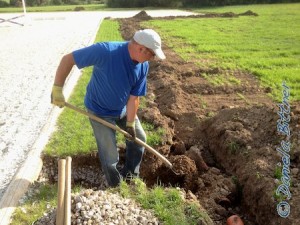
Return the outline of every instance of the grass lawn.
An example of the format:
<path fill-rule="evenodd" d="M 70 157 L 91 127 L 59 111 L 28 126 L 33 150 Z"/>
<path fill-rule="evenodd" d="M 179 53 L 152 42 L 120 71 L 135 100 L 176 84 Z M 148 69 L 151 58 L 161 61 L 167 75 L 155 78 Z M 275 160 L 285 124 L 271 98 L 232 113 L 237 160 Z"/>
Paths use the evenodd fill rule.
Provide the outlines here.
<path fill-rule="evenodd" d="M 211 68 L 218 67 L 229 69 L 241 69 L 249 71 L 255 75 L 260 79 L 263 86 L 267 86 L 272 88 L 272 96 L 277 100 L 281 100 L 282 81 L 285 80 L 291 89 L 291 101 L 300 99 L 300 4 L 275 4 L 273 5 L 259 5 L 233 6 L 199 9 L 193 9 L 198 12 L 229 12 L 240 13 L 251 10 L 259 15 L 257 16 L 242 16 L 235 18 L 208 18 L 192 19 L 158 20 L 148 22 L 147 24 L 159 30 L 168 46 L 171 47 L 186 60 L 197 60 L 198 66 Z"/>

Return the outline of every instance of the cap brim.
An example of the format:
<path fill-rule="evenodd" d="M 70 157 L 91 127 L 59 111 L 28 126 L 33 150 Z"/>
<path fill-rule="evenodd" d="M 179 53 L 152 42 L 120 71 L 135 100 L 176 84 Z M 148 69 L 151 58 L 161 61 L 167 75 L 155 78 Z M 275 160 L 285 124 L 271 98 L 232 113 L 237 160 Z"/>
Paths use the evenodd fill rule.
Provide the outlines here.
<path fill-rule="evenodd" d="M 162 60 L 166 59 L 166 57 L 162 50 L 163 49 L 158 48 L 160 49 L 155 49 L 154 52 L 157 57 Z"/>

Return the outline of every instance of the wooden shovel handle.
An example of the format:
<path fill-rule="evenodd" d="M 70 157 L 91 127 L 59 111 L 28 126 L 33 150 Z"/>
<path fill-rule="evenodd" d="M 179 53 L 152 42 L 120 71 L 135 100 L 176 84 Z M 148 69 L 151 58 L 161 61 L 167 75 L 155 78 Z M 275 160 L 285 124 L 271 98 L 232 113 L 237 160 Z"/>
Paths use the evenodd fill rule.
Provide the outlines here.
<path fill-rule="evenodd" d="M 131 135 L 117 126 L 114 125 L 96 116 L 70 104 L 66 102 L 65 105 L 65 106 L 86 116 L 106 126 L 123 134 L 127 137 L 131 137 Z M 148 150 L 153 154 L 155 155 L 160 159 L 161 159 L 164 164 L 168 167 L 172 169 L 172 164 L 162 155 L 150 146 L 144 142 L 137 138 L 136 137 L 134 141 L 138 144 L 144 147 Z"/>

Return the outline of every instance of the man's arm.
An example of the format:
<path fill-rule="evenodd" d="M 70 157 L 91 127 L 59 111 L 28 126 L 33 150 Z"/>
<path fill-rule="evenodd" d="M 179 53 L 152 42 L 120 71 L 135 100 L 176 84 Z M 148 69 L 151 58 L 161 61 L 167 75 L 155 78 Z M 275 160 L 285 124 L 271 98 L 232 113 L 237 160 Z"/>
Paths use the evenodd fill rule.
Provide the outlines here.
<path fill-rule="evenodd" d="M 75 62 L 72 53 L 70 53 L 68 54 L 63 56 L 57 69 L 55 78 L 54 83 L 51 94 L 51 103 L 60 107 L 63 107 L 65 104 L 65 99 L 62 91 L 66 79 L 72 69 L 72 68 L 75 64 Z"/>
<path fill-rule="evenodd" d="M 126 130 L 132 137 L 134 140 L 136 136 L 135 129 L 135 119 L 137 112 L 139 104 L 139 97 L 137 96 L 130 95 L 129 99 L 127 103 L 127 115 Z"/>
<path fill-rule="evenodd" d="M 139 103 L 139 97 L 137 96 L 130 95 L 129 99 L 127 103 L 127 122 L 134 122 L 135 120 L 136 114 L 138 109 Z"/>
<path fill-rule="evenodd" d="M 55 78 L 54 85 L 58 86 L 63 87 L 64 84 L 67 77 L 75 64 L 75 62 L 72 53 L 70 53 L 68 54 L 63 56 L 57 69 Z"/>

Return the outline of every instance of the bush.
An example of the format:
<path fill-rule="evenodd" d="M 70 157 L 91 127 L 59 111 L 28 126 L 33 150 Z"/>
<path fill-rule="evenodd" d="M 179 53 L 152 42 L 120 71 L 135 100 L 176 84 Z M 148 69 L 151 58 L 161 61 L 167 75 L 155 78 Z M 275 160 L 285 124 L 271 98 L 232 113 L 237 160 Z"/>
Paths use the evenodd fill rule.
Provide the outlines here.
<path fill-rule="evenodd" d="M 137 7 L 177 7 L 181 5 L 182 0 L 171 0 L 173 1 L 167 0 L 106 0 L 106 3 L 108 7 L 128 7 L 126 8 Z"/>
<path fill-rule="evenodd" d="M 0 0 L 0 7 L 8 7 L 9 6 L 8 2 Z"/>
<path fill-rule="evenodd" d="M 52 0 L 52 4 L 55 5 L 62 5 L 63 4 L 62 0 Z"/>
<path fill-rule="evenodd" d="M 167 0 L 149 0 L 148 3 L 149 5 L 148 6 L 166 7 L 177 7 L 181 5 L 182 0 L 171 0 L 173 1 Z"/>
<path fill-rule="evenodd" d="M 16 6 L 18 1 L 19 0 L 10 0 L 9 5 L 12 6 Z"/>
<path fill-rule="evenodd" d="M 85 8 L 81 6 L 78 6 L 74 8 L 74 11 L 81 11 L 85 10 Z"/>
<path fill-rule="evenodd" d="M 299 0 L 182 0 L 182 4 L 185 6 L 217 6 L 234 5 L 253 4 L 261 4 L 278 3 L 299 2 Z"/>
<path fill-rule="evenodd" d="M 37 0 L 26 0 L 26 6 L 34 6 L 38 5 L 38 4 Z"/>

